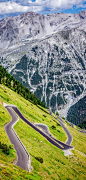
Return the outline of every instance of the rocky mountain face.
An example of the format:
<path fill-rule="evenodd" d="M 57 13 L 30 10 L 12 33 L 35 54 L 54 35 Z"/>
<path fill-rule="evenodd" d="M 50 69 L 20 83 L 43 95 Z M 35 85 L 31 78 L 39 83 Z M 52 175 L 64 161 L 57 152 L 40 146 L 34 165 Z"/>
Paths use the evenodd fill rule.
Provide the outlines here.
<path fill-rule="evenodd" d="M 60 14 L 43 15 L 37 14 L 31 12 L 22 14 L 20 16 L 16 17 L 7 18 L 1 21 L 0 22 L 0 50 L 1 64 L 18 80 L 28 87 L 32 92 L 36 94 L 38 98 L 42 100 L 46 105 L 54 111 L 58 111 L 61 116 L 66 116 L 69 108 L 74 104 L 81 98 L 83 98 L 86 93 L 86 10 L 75 15 L 71 14 L 58 13 Z"/>

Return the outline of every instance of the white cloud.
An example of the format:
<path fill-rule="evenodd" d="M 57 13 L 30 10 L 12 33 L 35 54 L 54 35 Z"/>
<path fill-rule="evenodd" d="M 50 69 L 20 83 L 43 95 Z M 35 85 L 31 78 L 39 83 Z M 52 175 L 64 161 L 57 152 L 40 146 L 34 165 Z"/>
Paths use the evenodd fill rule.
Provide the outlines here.
<path fill-rule="evenodd" d="M 11 1 L 7 2 L 4 2 L 0 3 L 0 14 L 5 14 L 19 12 L 26 12 L 28 10 L 28 6 L 21 6 L 20 4 L 13 2 L 9 2 Z"/>
<path fill-rule="evenodd" d="M 50 8 L 51 10 L 55 10 L 68 9 L 74 7 L 72 6 L 76 6 L 76 7 L 80 5 L 81 5 L 81 8 L 83 6 L 83 2 L 86 2 L 86 0 L 36 0 L 35 2 L 31 2 L 31 5 L 34 6 L 42 6 L 43 9 Z"/>
<path fill-rule="evenodd" d="M 70 9 L 74 7 L 72 6 L 76 6 L 76 8 L 80 7 L 84 8 L 86 6 L 82 4 L 85 2 L 86 2 L 86 0 L 37 0 L 34 2 L 33 2 L 30 0 L 11 0 L 13 1 L 2 0 L 5 2 L 0 2 L 0 14 L 8 14 L 12 13 L 25 12 L 30 11 L 42 13 L 51 12 L 57 12 L 62 10 L 63 9 Z"/>

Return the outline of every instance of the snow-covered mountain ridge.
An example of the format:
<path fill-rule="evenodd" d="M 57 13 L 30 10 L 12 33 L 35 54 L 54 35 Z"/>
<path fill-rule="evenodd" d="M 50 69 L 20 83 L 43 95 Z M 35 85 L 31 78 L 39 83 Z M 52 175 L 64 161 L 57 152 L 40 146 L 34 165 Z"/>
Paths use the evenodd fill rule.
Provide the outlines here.
<path fill-rule="evenodd" d="M 62 115 L 60 116 L 66 116 L 68 110 L 70 106 L 76 102 L 86 94 L 86 10 L 74 15 L 72 14 L 57 13 L 59 14 L 44 15 L 36 14 L 32 12 L 24 13 L 17 17 L 13 17 L 7 18 L 1 21 L 0 22 L 0 49 L 1 63 L 8 69 L 10 73 L 14 75 L 16 79 L 18 79 L 34 93 L 52 109 L 52 110 L 57 111 Z"/>
<path fill-rule="evenodd" d="M 8 48 L 14 45 L 23 44 L 34 39 L 40 39 L 44 37 L 46 37 L 56 32 L 62 31 L 74 28 L 82 29 L 82 30 L 86 31 L 86 25 L 85 27 L 86 21 L 86 10 L 76 14 L 70 14 L 60 13 L 48 15 L 44 15 L 38 14 L 32 12 L 24 13 L 16 17 L 8 17 L 0 22 L 0 48 Z"/>

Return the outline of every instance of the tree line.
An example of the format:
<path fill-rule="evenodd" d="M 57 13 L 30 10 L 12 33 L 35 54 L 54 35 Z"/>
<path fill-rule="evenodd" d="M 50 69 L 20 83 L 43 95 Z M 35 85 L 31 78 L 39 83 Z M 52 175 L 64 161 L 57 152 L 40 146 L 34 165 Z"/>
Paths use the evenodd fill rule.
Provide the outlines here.
<path fill-rule="evenodd" d="M 85 121 L 80 124 L 78 126 L 83 129 L 86 129 L 86 121 Z"/>
<path fill-rule="evenodd" d="M 45 104 L 38 99 L 35 95 L 36 94 L 31 93 L 27 87 L 24 87 L 24 85 L 14 78 L 13 75 L 10 75 L 5 68 L 1 65 L 0 66 L 0 84 L 2 84 L 6 86 L 12 90 L 16 92 L 21 95 L 21 96 L 27 100 L 28 100 L 35 104 L 35 105 L 39 105 L 45 108 Z"/>

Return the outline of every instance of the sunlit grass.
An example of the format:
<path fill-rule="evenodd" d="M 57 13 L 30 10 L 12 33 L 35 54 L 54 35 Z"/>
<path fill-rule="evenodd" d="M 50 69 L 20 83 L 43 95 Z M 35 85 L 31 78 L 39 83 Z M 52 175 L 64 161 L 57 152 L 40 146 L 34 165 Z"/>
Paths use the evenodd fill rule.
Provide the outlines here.
<path fill-rule="evenodd" d="M 72 145 L 74 146 L 73 155 L 66 157 L 64 155 L 63 151 L 59 149 L 51 144 L 41 135 L 33 129 L 20 119 L 17 123 L 14 128 L 29 153 L 31 158 L 32 172 L 30 173 L 21 169 L 13 164 L 13 161 L 16 160 L 16 153 L 14 149 L 11 150 L 9 155 L 5 155 L 0 149 L 0 178 L 3 179 L 15 179 L 17 180 L 22 179 L 22 180 L 26 179 L 41 180 L 41 179 L 46 180 L 58 179 L 65 180 L 75 180 L 73 179 L 82 180 L 80 179 L 85 180 L 86 176 L 86 157 L 82 154 L 80 152 L 84 153 L 85 155 L 86 151 L 86 135 L 83 134 L 67 125 L 66 125 L 69 130 L 73 136 L 73 140 Z M 2 102 L 17 105 L 17 106 L 22 113 L 27 119 L 33 123 L 42 123 L 48 125 L 50 131 L 53 136 L 62 141 L 65 142 L 67 138 L 66 134 L 63 129 L 59 124 L 59 122 L 49 115 L 48 111 L 45 112 L 30 102 L 25 100 L 21 96 L 7 88 L 2 85 L 0 85 L 0 140 L 8 145 L 10 145 L 11 144 L 6 134 L 4 127 L 5 124 L 11 120 L 11 118 L 8 112 L 2 104 Z M 43 159 L 43 163 L 41 163 L 34 157 L 42 157 Z M 52 129 L 52 125 L 55 126 L 55 129 Z"/>
<path fill-rule="evenodd" d="M 80 151 L 81 151 L 81 152 L 86 154 L 86 135 L 73 128 L 69 126 L 67 126 L 67 127 L 72 135 L 73 136 L 73 140 L 72 144 L 74 147 L 76 149 Z"/>

